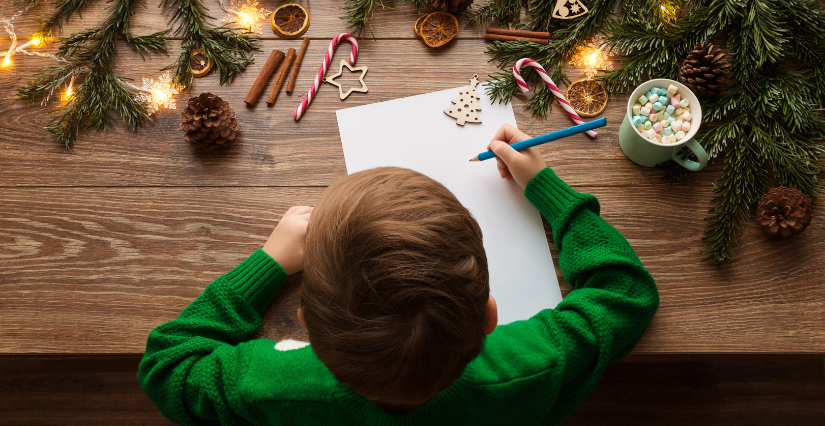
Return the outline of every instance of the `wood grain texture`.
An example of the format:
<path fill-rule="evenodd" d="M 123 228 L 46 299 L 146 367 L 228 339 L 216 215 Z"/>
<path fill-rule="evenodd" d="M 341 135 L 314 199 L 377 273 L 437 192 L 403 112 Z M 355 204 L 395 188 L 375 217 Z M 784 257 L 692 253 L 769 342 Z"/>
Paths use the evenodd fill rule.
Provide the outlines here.
<path fill-rule="evenodd" d="M 0 354 L 141 353 L 150 329 L 177 316 L 213 279 L 230 270 L 264 242 L 282 213 L 291 205 L 313 205 L 324 188 L 73 188 L 4 188 L 0 217 Z M 626 236 L 659 285 L 662 303 L 657 315 L 635 354 L 725 353 L 825 353 L 825 339 L 821 326 L 825 321 L 825 287 L 820 284 L 825 245 L 825 222 L 819 214 L 810 228 L 795 241 L 769 243 L 754 226 L 748 226 L 736 265 L 722 270 L 700 259 L 699 247 L 704 211 L 698 194 L 662 202 L 660 195 L 640 191 L 631 198 L 610 188 L 579 188 L 600 198 L 603 217 Z M 293 279 L 268 314 L 260 335 L 274 339 L 305 337 L 295 318 L 298 283 Z M 558 252 L 550 246 L 557 265 Z"/>

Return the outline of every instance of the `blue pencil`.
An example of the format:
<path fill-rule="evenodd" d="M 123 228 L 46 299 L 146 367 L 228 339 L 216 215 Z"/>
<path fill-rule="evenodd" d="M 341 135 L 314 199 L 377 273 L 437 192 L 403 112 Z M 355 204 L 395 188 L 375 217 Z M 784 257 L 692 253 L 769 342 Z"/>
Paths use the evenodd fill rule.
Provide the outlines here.
<path fill-rule="evenodd" d="M 522 150 L 579 133 L 585 132 L 596 128 L 605 126 L 607 122 L 606 118 L 601 118 L 560 130 L 512 144 L 511 146 L 518 151 Z M 492 151 L 484 151 L 469 161 L 482 161 L 497 157 Z"/>

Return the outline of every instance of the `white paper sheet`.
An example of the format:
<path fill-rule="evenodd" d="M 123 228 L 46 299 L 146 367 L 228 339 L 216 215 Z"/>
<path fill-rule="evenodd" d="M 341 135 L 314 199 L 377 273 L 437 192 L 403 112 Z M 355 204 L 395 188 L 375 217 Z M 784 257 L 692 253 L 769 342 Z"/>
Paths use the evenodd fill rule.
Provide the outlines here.
<path fill-rule="evenodd" d="M 550 251 L 538 210 L 529 203 L 518 184 L 500 178 L 494 160 L 470 162 L 470 158 L 485 150 L 498 128 L 505 123 L 516 125 L 511 104 L 491 104 L 482 87 L 478 86 L 481 124 L 456 125 L 454 119 L 442 112 L 460 92 L 458 88 L 336 111 L 348 174 L 383 166 L 405 167 L 422 173 L 444 184 L 473 215 L 481 227 L 489 266 L 491 292 L 498 304 L 499 325 L 529 318 L 543 309 L 555 307 L 562 298 Z"/>

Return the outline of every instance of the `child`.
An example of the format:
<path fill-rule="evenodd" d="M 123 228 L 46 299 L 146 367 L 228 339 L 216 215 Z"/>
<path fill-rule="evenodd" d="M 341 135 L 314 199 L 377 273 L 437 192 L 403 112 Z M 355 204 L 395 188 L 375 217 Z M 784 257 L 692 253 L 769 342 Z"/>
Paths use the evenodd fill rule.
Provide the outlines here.
<path fill-rule="evenodd" d="M 181 424 L 262 424 L 313 425 L 558 424 L 590 393 L 608 364 L 626 355 L 638 342 L 659 305 L 656 285 L 621 234 L 599 217 L 599 202 L 592 196 L 575 192 L 546 167 L 537 148 L 517 152 L 507 145 L 529 137 L 505 124 L 487 148 L 496 152 L 499 174 L 525 188 L 525 194 L 551 224 L 561 270 L 573 289 L 555 309 L 546 309 L 530 319 L 497 327 L 496 305 L 489 293 L 487 266 L 479 226 L 447 189 L 425 176 L 400 168 L 380 168 L 350 175 L 329 186 L 314 208 L 295 206 L 286 212 L 264 246 L 233 270 L 215 281 L 175 320 L 159 326 L 149 335 L 146 352 L 138 370 L 142 387 L 168 418 Z M 298 319 L 307 327 L 310 345 L 247 339 L 260 328 L 262 314 L 288 276 L 305 268 Z"/>

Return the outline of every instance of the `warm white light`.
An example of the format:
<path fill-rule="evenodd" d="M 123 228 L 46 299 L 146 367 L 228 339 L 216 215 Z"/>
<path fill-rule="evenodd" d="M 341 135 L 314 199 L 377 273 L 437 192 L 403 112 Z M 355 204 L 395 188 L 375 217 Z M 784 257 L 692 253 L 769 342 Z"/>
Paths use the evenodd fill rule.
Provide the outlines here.
<path fill-rule="evenodd" d="M 137 89 L 144 93 L 138 94 L 138 98 L 149 105 L 152 113 L 161 109 L 176 109 L 174 98 L 179 92 L 172 84 L 172 78 L 168 72 L 158 78 L 157 83 L 152 79 L 143 78 L 143 86 Z"/>
<path fill-rule="evenodd" d="M 261 22 L 269 17 L 270 12 L 263 8 L 257 8 L 258 2 L 253 0 L 246 0 L 245 4 L 241 4 L 238 0 L 232 0 L 229 8 L 223 8 L 228 13 L 222 20 L 223 24 L 233 22 L 253 33 L 263 35 L 263 28 Z"/>
<path fill-rule="evenodd" d="M 11 64 L 11 60 L 9 56 L 6 56 L 3 61 L 2 64 L 5 68 L 5 66 L 9 66 Z"/>

